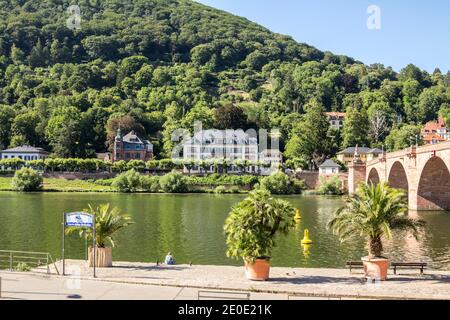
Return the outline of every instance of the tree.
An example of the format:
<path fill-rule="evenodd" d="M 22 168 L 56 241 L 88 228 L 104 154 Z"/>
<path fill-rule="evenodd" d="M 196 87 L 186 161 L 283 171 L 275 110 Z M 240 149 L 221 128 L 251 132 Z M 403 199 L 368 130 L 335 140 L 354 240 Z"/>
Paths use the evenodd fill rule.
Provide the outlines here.
<path fill-rule="evenodd" d="M 421 121 L 420 116 L 418 105 L 419 101 L 419 96 L 421 92 L 422 88 L 420 84 L 417 80 L 413 80 L 409 79 L 404 82 L 402 91 L 403 95 L 403 100 L 405 113 L 408 121 L 411 122 L 416 122 Z"/>
<path fill-rule="evenodd" d="M 368 137 L 369 125 L 366 112 L 364 110 L 360 111 L 355 108 L 350 106 L 346 111 L 346 118 L 344 123 L 343 132 L 343 143 L 342 147 L 345 148 L 357 145 L 362 146 L 367 146 L 369 143 Z"/>
<path fill-rule="evenodd" d="M 0 147 L 2 150 L 6 148 L 10 143 L 10 139 L 11 127 L 13 119 L 15 115 L 15 113 L 12 107 L 4 105 L 0 105 Z"/>
<path fill-rule="evenodd" d="M 225 222 L 224 229 L 226 237 L 226 243 L 228 247 L 227 256 L 236 258 L 242 257 L 250 263 L 254 263 L 256 259 L 269 258 L 272 250 L 275 245 L 275 235 L 279 234 L 285 235 L 294 227 L 295 223 L 294 218 L 295 212 L 294 208 L 290 202 L 284 200 L 272 198 L 269 192 L 263 189 L 258 189 L 250 193 L 248 197 L 236 205 L 232 207 L 231 212 Z"/>
<path fill-rule="evenodd" d="M 418 101 L 419 110 L 418 119 L 420 119 L 420 122 L 423 123 L 436 119 L 442 103 L 443 97 L 435 88 L 427 88 L 422 91 L 419 97 L 419 103 Z"/>
<path fill-rule="evenodd" d="M 369 124 L 369 133 L 372 140 L 375 144 L 377 144 L 384 139 L 386 134 L 389 130 L 395 116 L 394 111 L 390 107 L 388 103 L 384 102 L 375 102 L 370 106 L 368 110 Z"/>
<path fill-rule="evenodd" d="M 295 180 L 290 178 L 290 177 L 282 172 L 278 172 L 270 175 L 270 176 L 263 178 L 260 184 L 262 188 L 266 189 L 272 194 L 284 195 L 293 194 L 298 194 L 302 191 L 299 184 L 297 184 Z"/>
<path fill-rule="evenodd" d="M 328 119 L 324 113 L 324 109 L 322 105 L 316 101 L 312 101 L 307 106 L 307 111 L 303 120 L 296 125 L 292 131 L 291 137 L 286 146 L 285 155 L 289 158 L 302 158 L 312 160 L 317 168 L 321 164 L 328 154 L 330 146 L 329 140 L 327 136 L 329 125 Z"/>
<path fill-rule="evenodd" d="M 370 258 L 382 257 L 383 248 L 382 241 L 382 236 L 392 239 L 392 230 L 405 230 L 412 231 L 414 236 L 418 236 L 418 228 L 423 225 L 422 221 L 414 220 L 408 217 L 408 209 L 406 199 L 402 190 L 398 190 L 391 188 L 385 184 L 361 185 L 357 193 L 351 196 L 344 207 L 339 208 L 336 212 L 334 218 L 330 221 L 328 225 L 331 230 L 340 237 L 341 241 L 345 241 L 360 236 L 366 237 L 368 241 L 368 249 Z"/>
<path fill-rule="evenodd" d="M 236 106 L 232 104 L 226 104 L 228 105 L 221 106 L 215 110 L 215 115 L 214 128 L 224 130 L 231 129 L 241 129 L 245 130 L 247 123 L 247 117 L 242 108 Z"/>
<path fill-rule="evenodd" d="M 95 243 L 98 248 L 105 248 L 109 242 L 113 248 L 115 245 L 115 239 L 114 237 L 117 232 L 133 224 L 134 223 L 131 217 L 122 213 L 117 207 L 113 207 L 109 204 L 102 204 L 97 207 L 93 207 L 90 203 L 87 209 L 82 210 L 90 214 L 95 214 Z M 76 231 L 79 232 L 80 237 L 84 237 L 87 240 L 93 240 L 93 228 L 68 228 L 65 233 L 70 234 Z"/>
<path fill-rule="evenodd" d="M 187 192 L 188 188 L 187 181 L 186 177 L 182 174 L 176 171 L 172 171 L 172 172 L 161 177 L 160 181 L 160 185 L 162 190 L 167 193 L 180 193 Z"/>
<path fill-rule="evenodd" d="M 37 191 L 42 188 L 43 178 L 35 170 L 28 168 L 23 168 L 16 171 L 12 180 L 11 185 L 13 190 L 18 191 L 24 192 Z"/>
<path fill-rule="evenodd" d="M 119 192 L 129 193 L 133 193 L 135 192 L 140 188 L 141 184 L 141 178 L 139 174 L 136 170 L 132 169 L 128 171 L 123 173 L 122 173 L 113 180 L 112 186 L 116 188 Z"/>
<path fill-rule="evenodd" d="M 416 136 L 418 139 L 418 143 L 420 143 L 420 135 L 422 126 L 418 125 L 404 125 L 400 127 L 392 129 L 390 133 L 386 138 L 385 142 L 387 150 L 390 152 L 404 149 L 410 146 L 415 142 Z"/>

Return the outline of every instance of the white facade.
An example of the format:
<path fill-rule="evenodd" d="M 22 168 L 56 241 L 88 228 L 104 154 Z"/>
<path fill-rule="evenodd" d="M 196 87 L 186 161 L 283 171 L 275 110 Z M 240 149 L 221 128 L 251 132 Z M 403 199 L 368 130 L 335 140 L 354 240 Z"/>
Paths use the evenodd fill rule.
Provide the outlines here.
<path fill-rule="evenodd" d="M 340 173 L 340 166 L 330 159 L 328 159 L 320 166 L 319 167 L 319 175 L 322 176 L 328 176 L 338 174 Z"/>
<path fill-rule="evenodd" d="M 265 165 L 261 168 L 261 174 L 264 175 L 269 175 L 279 170 L 280 164 L 282 164 L 282 154 L 280 150 L 276 149 L 266 149 L 261 152 L 259 156 L 259 162 L 260 162 Z"/>
<path fill-rule="evenodd" d="M 44 150 L 45 149 L 26 146 L 21 146 L 19 147 L 18 147 L 1 151 L 0 155 L 1 159 L 12 159 L 16 158 L 21 159 L 25 161 L 40 160 L 47 158 L 49 153 Z"/>
<path fill-rule="evenodd" d="M 214 163 L 218 164 L 222 167 L 225 162 L 228 168 L 221 168 L 222 172 L 233 173 L 238 173 L 244 171 L 250 173 L 257 173 L 259 165 L 259 170 L 264 171 L 262 164 L 257 162 L 268 161 L 270 165 L 277 160 L 277 169 L 282 153 L 270 152 L 263 153 L 263 160 L 260 156 L 257 136 L 255 131 L 244 132 L 243 130 L 220 130 L 212 129 L 198 132 L 187 142 L 183 146 L 183 161 L 186 163 L 191 162 L 192 166 L 190 169 L 185 166 L 184 171 L 194 173 L 211 173 L 216 171 L 217 167 Z M 247 164 L 244 169 L 237 163 Z"/>

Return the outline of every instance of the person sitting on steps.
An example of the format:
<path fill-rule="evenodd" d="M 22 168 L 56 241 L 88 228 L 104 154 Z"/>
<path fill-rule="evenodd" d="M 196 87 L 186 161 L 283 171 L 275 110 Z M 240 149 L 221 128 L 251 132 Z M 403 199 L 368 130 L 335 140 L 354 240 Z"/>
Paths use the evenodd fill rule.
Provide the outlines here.
<path fill-rule="evenodd" d="M 169 252 L 166 257 L 165 260 L 165 264 L 169 265 L 173 265 L 175 264 L 175 260 L 171 253 L 172 252 Z"/>

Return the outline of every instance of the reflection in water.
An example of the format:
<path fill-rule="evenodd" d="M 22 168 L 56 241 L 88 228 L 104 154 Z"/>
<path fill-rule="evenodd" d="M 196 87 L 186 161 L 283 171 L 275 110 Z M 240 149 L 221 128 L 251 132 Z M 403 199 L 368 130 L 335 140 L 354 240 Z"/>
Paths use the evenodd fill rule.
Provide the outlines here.
<path fill-rule="evenodd" d="M 21 194 L 15 193 L 0 193 L 0 249 L 42 251 L 51 252 L 54 257 L 60 257 L 61 229 L 62 213 L 83 209 L 90 203 L 94 205 L 109 202 L 132 216 L 136 223 L 117 236 L 117 246 L 113 252 L 115 260 L 151 262 L 161 261 L 170 250 L 179 263 L 241 265 L 243 261 L 228 259 L 225 254 L 226 249 L 223 224 L 231 207 L 244 197 L 240 195 L 144 195 L 53 193 Z M 301 213 L 301 219 L 297 220 L 295 229 L 288 235 L 277 238 L 277 246 L 273 252 L 273 265 L 296 267 L 344 267 L 347 260 L 358 260 L 367 254 L 365 241 L 361 238 L 344 244 L 325 227 L 337 208 L 343 205 L 342 199 L 331 197 L 301 196 L 286 197 Z M 428 261 L 432 268 L 450 269 L 450 214 L 443 212 L 418 212 L 410 213 L 427 222 L 426 228 L 417 241 L 413 236 L 402 233 L 395 233 L 393 241 L 385 241 L 385 255 L 397 261 Z M 85 258 L 85 243 L 74 234 L 67 239 L 67 258 Z M 305 246 L 301 244 L 305 229 L 309 229 L 309 236 L 314 244 Z"/>

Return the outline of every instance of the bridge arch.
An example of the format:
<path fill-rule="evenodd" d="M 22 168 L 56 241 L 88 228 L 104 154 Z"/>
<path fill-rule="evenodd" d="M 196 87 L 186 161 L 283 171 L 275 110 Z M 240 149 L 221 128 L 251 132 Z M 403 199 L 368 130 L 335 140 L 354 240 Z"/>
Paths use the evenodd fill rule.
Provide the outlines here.
<path fill-rule="evenodd" d="M 389 173 L 388 179 L 389 185 L 393 188 L 405 190 L 407 195 L 408 194 L 409 188 L 408 178 L 406 172 L 402 163 L 398 161 L 396 161 L 392 166 Z"/>
<path fill-rule="evenodd" d="M 440 157 L 434 156 L 427 161 L 420 175 L 417 193 L 417 204 L 418 210 L 450 210 L 450 173 L 449 169 L 445 163 Z"/>
<path fill-rule="evenodd" d="M 376 184 L 380 183 L 380 176 L 376 168 L 372 168 L 369 173 L 367 181 L 367 184 L 371 185 L 373 184 L 377 185 Z"/>

